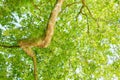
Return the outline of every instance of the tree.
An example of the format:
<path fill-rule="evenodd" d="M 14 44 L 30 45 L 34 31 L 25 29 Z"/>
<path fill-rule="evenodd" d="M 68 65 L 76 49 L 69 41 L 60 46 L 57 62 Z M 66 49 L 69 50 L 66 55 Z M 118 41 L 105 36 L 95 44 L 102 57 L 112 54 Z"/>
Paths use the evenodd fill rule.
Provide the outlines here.
<path fill-rule="evenodd" d="M 108 0 L 104 1 L 100 0 L 99 1 L 93 0 L 44 0 L 21 0 L 17 1 L 11 0 L 4 0 L 0 2 L 0 47 L 0 61 L 1 59 L 0 66 L 0 79 L 3 80 L 43 80 L 57 80 L 55 79 L 62 80 L 80 80 L 78 79 L 87 80 L 92 80 L 96 79 L 100 80 L 102 79 L 109 80 L 113 79 L 118 80 L 120 79 L 119 75 L 120 69 L 120 35 L 119 37 L 120 31 L 120 23 L 119 19 L 120 15 L 120 5 L 119 7 L 120 1 L 118 0 Z M 54 37 L 53 35 L 54 32 Z"/>

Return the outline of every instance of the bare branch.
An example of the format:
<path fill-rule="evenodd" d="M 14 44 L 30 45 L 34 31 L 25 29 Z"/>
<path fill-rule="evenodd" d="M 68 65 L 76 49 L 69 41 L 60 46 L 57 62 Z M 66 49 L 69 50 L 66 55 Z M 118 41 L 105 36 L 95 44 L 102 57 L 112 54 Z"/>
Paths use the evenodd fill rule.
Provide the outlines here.
<path fill-rule="evenodd" d="M 9 45 L 11 46 L 7 45 L 0 45 L 0 47 L 7 48 L 20 48 L 20 46 L 18 45 L 14 46 L 13 44 L 13 46 Z"/>
<path fill-rule="evenodd" d="M 99 26 L 98 19 L 94 18 L 90 10 L 87 5 L 86 6 L 85 0 L 81 0 L 82 4 L 82 7 L 81 7 L 79 12 L 76 17 L 76 19 L 79 15 L 80 14 L 85 15 L 87 19 L 87 24 L 88 30 L 87 31 L 89 34 L 89 26 L 88 17 L 86 13 L 82 13 L 84 12 L 82 11 L 84 7 L 85 8 L 87 9 L 89 13 L 91 18 L 95 21 L 99 29 Z"/>
<path fill-rule="evenodd" d="M 77 2 L 74 2 L 66 5 L 66 7 L 69 7 L 75 4 L 79 4 L 80 2 L 81 1 Z"/>
<path fill-rule="evenodd" d="M 46 35 L 43 41 L 41 42 L 42 41 L 38 42 L 37 46 L 40 47 L 42 47 L 43 48 L 48 46 L 51 41 L 52 37 L 54 33 L 54 28 L 58 14 L 60 13 L 62 5 L 64 1 L 65 0 L 58 0 L 52 12 L 51 11 L 51 15 L 48 23 L 48 27 L 46 33 Z"/>
<path fill-rule="evenodd" d="M 32 47 L 27 47 L 21 46 L 21 47 L 27 54 L 29 56 L 32 58 L 34 67 L 34 80 L 38 80 L 38 79 L 37 66 L 36 57 L 32 49 L 30 48 Z"/>
<path fill-rule="evenodd" d="M 54 33 L 54 28 L 56 21 L 57 17 L 61 10 L 62 4 L 64 1 L 65 0 L 58 0 L 52 12 L 51 13 L 51 14 L 48 24 L 45 38 L 41 41 L 41 39 L 36 42 L 32 41 L 25 41 L 23 40 L 19 42 L 19 46 L 27 53 L 27 55 L 31 57 L 33 61 L 34 67 L 34 74 L 35 80 L 38 80 L 37 72 L 36 57 L 32 49 L 30 48 L 35 47 L 37 47 L 44 48 L 48 46 L 51 41 L 52 37 Z"/>

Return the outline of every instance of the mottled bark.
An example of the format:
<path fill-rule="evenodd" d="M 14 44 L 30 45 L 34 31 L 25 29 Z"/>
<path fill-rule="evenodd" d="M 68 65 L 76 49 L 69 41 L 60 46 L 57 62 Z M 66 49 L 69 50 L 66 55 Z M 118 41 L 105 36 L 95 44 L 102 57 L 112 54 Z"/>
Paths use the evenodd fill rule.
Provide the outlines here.
<path fill-rule="evenodd" d="M 32 49 L 30 48 L 34 47 L 38 47 L 43 48 L 47 47 L 50 43 L 53 35 L 54 33 L 54 28 L 57 18 L 58 15 L 61 10 L 62 2 L 63 4 L 64 0 L 58 0 L 53 10 L 52 10 L 50 18 L 48 24 L 46 33 L 45 37 L 41 42 L 41 40 L 40 38 L 37 42 L 25 41 L 21 41 L 20 40 L 19 45 L 28 55 L 29 56 L 33 59 L 34 69 L 34 74 L 35 80 L 38 80 L 37 67 L 36 58 L 34 53 Z"/>
<path fill-rule="evenodd" d="M 47 27 L 46 34 L 43 40 L 41 40 L 41 38 L 36 41 L 35 42 L 33 38 L 33 41 L 29 41 L 29 39 L 27 40 L 22 40 L 18 42 L 18 46 L 14 46 L 0 45 L 1 47 L 10 48 L 19 48 L 19 47 L 23 49 L 27 54 L 28 56 L 32 58 L 34 66 L 34 80 L 38 80 L 37 66 L 36 57 L 33 50 L 32 51 L 32 47 L 46 48 L 50 43 L 54 33 L 54 28 L 57 18 L 57 17 L 61 10 L 62 5 L 64 1 L 65 0 L 57 0 L 57 3 L 56 3 L 54 8 L 51 13 Z"/>

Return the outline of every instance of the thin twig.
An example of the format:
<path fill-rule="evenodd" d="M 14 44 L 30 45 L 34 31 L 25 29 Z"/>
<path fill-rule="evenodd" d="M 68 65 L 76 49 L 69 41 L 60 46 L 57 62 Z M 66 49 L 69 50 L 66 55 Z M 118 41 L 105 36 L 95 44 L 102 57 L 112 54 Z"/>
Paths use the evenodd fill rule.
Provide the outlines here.
<path fill-rule="evenodd" d="M 38 80 L 38 74 L 37 71 L 38 73 L 37 68 L 37 64 L 36 60 L 37 62 L 36 57 L 35 55 L 34 57 L 32 57 L 33 62 L 34 66 L 34 74 L 35 80 Z"/>
<path fill-rule="evenodd" d="M 10 45 L 0 45 L 0 47 L 7 48 L 20 48 L 19 44 L 18 46 L 16 46 L 12 45 L 14 46 Z"/>
<path fill-rule="evenodd" d="M 98 19 L 94 18 L 90 10 L 87 5 L 86 6 L 85 0 L 81 0 L 82 4 L 82 8 L 81 6 L 79 13 L 77 15 L 76 20 L 79 15 L 80 14 L 85 15 L 87 19 L 88 32 L 87 30 L 88 34 L 89 32 L 89 25 L 88 20 L 88 16 L 82 12 L 83 8 L 86 8 L 87 9 L 89 13 L 91 18 L 95 21 L 99 29 L 99 26 Z"/>
<path fill-rule="evenodd" d="M 74 2 L 66 5 L 66 7 L 69 7 L 75 4 L 79 4 L 80 2 L 79 0 L 78 2 Z"/>
<path fill-rule="evenodd" d="M 88 16 L 86 14 L 87 22 L 87 32 L 89 35 L 89 27 L 90 29 L 89 24 Z"/>

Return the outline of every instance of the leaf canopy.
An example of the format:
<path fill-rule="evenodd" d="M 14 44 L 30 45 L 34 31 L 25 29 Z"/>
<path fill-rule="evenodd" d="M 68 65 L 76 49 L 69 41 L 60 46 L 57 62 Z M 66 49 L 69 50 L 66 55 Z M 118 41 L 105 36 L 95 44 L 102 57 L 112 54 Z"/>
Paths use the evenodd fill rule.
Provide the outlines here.
<path fill-rule="evenodd" d="M 65 0 L 60 13 L 57 19 L 57 22 L 55 26 L 55 32 L 49 47 L 45 48 L 38 48 L 34 47 L 33 49 L 37 57 L 37 62 L 39 78 L 41 80 L 120 80 L 120 13 L 120 0 L 86 0 L 86 4 L 92 14 L 92 17 L 91 15 L 86 7 L 82 10 L 84 14 L 78 14 L 82 6 L 81 0 Z M 45 33 L 51 12 L 55 5 L 57 0 L 2 0 L 0 2 L 0 44 L 5 45 L 18 45 L 18 41 L 23 40 L 34 41 L 40 38 L 42 39 L 45 35 Z M 0 47 L 0 80 L 33 80 L 33 64 L 31 60 L 25 53 L 21 48 L 6 48 Z M 89 34 L 88 32 L 89 29 Z"/>

